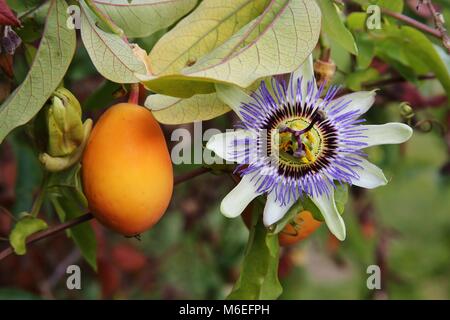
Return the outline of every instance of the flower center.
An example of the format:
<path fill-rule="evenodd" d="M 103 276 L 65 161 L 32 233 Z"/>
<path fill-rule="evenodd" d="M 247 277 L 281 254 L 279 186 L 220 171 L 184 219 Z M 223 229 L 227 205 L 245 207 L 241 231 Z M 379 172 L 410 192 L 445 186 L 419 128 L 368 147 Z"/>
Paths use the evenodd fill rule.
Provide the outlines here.
<path fill-rule="evenodd" d="M 308 166 L 314 163 L 318 158 L 321 152 L 323 144 L 323 138 L 320 130 L 316 123 L 318 121 L 312 121 L 303 117 L 297 117 L 285 120 L 279 124 L 272 132 L 272 151 L 278 151 L 279 160 L 281 163 L 289 166 L 300 167 Z"/>

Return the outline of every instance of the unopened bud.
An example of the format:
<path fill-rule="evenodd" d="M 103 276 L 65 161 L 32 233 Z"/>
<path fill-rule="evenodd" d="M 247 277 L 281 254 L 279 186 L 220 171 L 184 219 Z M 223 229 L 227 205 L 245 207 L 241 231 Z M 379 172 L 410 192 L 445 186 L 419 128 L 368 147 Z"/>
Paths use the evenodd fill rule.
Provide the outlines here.
<path fill-rule="evenodd" d="M 413 108 L 407 103 L 404 102 L 400 104 L 400 112 L 402 117 L 406 119 L 410 119 L 414 117 L 415 114 Z"/>
<path fill-rule="evenodd" d="M 79 102 L 71 92 L 61 87 L 56 89 L 45 112 L 48 135 L 48 142 L 46 152 L 42 153 L 39 158 L 47 170 L 52 172 L 64 170 L 73 165 L 79 161 L 83 152 L 92 127 L 92 121 L 89 119 L 82 123 L 82 110 Z"/>
<path fill-rule="evenodd" d="M 317 60 L 314 64 L 314 71 L 318 87 L 325 83 L 326 84 L 330 83 L 330 82 L 334 75 L 336 71 L 336 65 L 331 61 L 327 61 Z"/>
<path fill-rule="evenodd" d="M 83 138 L 83 132 L 82 121 L 76 105 L 70 104 L 64 105 L 62 100 L 55 95 L 52 99 L 52 103 L 47 110 L 47 125 L 49 137 L 48 152 L 51 156 L 65 156 L 71 154 L 80 144 Z"/>
<path fill-rule="evenodd" d="M 64 170 L 74 165 L 80 161 L 82 156 L 91 132 L 93 123 L 91 119 L 87 119 L 83 125 L 83 139 L 78 147 L 69 155 L 62 157 L 58 157 L 52 156 L 47 153 L 43 153 L 38 156 L 40 160 L 46 169 L 51 172 L 56 172 Z"/>

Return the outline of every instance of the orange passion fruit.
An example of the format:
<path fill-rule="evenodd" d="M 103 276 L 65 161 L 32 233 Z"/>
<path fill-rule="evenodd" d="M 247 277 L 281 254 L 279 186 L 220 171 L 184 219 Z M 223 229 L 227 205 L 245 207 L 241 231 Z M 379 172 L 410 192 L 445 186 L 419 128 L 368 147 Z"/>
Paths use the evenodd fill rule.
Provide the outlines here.
<path fill-rule="evenodd" d="M 110 107 L 100 118 L 93 129 L 82 159 L 82 172 L 83 188 L 89 204 L 89 208 L 95 217 L 104 225 L 126 236 L 133 236 L 139 234 L 148 229 L 158 222 L 168 207 L 173 192 L 173 173 L 171 161 L 162 130 L 150 111 L 143 107 L 128 103 L 122 103 Z"/>
<path fill-rule="evenodd" d="M 288 246 L 296 243 L 309 237 L 322 223 L 322 222 L 315 219 L 310 211 L 303 210 L 289 223 L 285 225 L 284 229 L 279 233 L 279 242 L 281 246 Z"/>
<path fill-rule="evenodd" d="M 304 210 L 298 213 L 294 219 L 288 223 L 278 235 L 279 239 L 279 244 L 282 246 L 289 246 L 294 244 L 309 237 L 322 223 L 321 221 L 315 219 L 310 211 Z M 242 218 L 247 228 L 250 229 L 251 225 L 252 217 L 252 205 L 250 205 L 243 211 Z"/>

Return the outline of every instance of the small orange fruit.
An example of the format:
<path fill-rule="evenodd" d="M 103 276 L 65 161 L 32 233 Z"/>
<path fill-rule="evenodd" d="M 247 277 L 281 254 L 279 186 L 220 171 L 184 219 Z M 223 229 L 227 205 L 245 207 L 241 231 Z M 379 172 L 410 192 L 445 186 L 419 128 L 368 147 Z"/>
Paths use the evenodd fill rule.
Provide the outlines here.
<path fill-rule="evenodd" d="M 314 218 L 310 211 L 304 211 L 300 212 L 291 223 L 288 223 L 285 227 L 279 234 L 279 242 L 281 246 L 288 246 L 296 243 L 307 238 L 311 234 L 322 224 L 322 222 L 314 219 Z"/>
<path fill-rule="evenodd" d="M 322 222 L 315 219 L 310 211 L 303 210 L 299 212 L 296 216 L 291 222 L 286 224 L 282 231 L 278 234 L 280 246 L 289 246 L 294 244 L 309 237 L 322 223 Z M 253 206 L 251 203 L 244 211 L 241 216 L 246 227 L 249 229 L 251 228 Z"/>
<path fill-rule="evenodd" d="M 148 229 L 157 223 L 166 210 L 171 199 L 173 188 L 173 173 L 171 161 L 162 130 L 150 111 L 138 105 L 127 103 L 122 103 L 110 107 L 100 118 L 94 127 L 82 159 L 82 175 L 84 192 L 88 200 L 90 210 L 99 221 L 106 226 L 126 236 L 136 235 Z"/>

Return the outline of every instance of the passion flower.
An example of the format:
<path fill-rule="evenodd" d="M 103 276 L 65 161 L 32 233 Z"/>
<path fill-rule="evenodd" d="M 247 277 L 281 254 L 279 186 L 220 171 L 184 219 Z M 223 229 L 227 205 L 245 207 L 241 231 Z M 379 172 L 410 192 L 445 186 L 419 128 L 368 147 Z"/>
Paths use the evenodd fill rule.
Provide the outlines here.
<path fill-rule="evenodd" d="M 221 201 L 221 212 L 228 217 L 235 217 L 241 214 L 247 205 L 258 195 L 268 194 L 263 216 L 264 225 L 269 226 L 279 221 L 299 198 L 309 197 L 322 213 L 323 217 L 331 232 L 340 240 L 344 240 L 346 235 L 345 224 L 336 207 L 334 196 L 335 183 L 348 184 L 371 189 L 386 184 L 387 180 L 381 169 L 368 161 L 363 149 L 372 146 L 384 144 L 398 144 L 406 141 L 412 136 L 412 129 L 403 123 L 389 123 L 381 125 L 363 125 L 364 119 L 359 118 L 374 104 L 375 91 L 355 92 L 335 99 L 339 87 L 332 87 L 324 94 L 324 84 L 317 88 L 313 72 L 312 56 L 303 65 L 292 74 L 288 84 L 273 77 L 269 83 L 262 82 L 258 90 L 249 96 L 238 88 L 224 85 L 216 85 L 218 96 L 235 111 L 241 120 L 236 131 L 214 135 L 207 143 L 207 148 L 213 151 L 221 158 L 238 163 L 236 171 L 242 178 L 238 185 Z"/>

